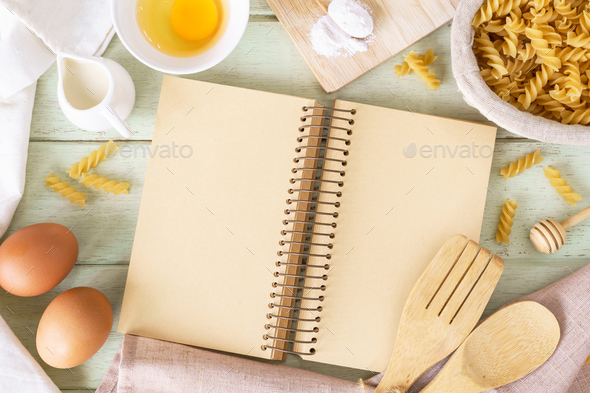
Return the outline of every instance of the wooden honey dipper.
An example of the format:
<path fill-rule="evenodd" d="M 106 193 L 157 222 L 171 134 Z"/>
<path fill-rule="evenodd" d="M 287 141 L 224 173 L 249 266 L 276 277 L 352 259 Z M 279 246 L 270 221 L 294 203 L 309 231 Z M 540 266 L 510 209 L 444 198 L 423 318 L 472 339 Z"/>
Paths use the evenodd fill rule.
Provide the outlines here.
<path fill-rule="evenodd" d="M 565 244 L 566 238 L 566 230 L 574 226 L 584 220 L 590 217 L 590 207 L 588 207 L 560 223 L 552 219 L 544 220 L 534 225 L 530 232 L 530 240 L 538 251 L 545 254 L 553 253 L 560 249 Z"/>

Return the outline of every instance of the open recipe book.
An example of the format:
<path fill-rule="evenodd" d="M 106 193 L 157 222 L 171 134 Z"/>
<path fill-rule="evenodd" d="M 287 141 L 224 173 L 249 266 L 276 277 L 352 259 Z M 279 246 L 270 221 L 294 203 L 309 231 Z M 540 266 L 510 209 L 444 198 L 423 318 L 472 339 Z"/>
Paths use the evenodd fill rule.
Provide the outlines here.
<path fill-rule="evenodd" d="M 138 335 L 256 357 L 283 360 L 287 353 L 296 353 L 308 360 L 381 372 L 388 365 L 401 312 L 408 293 L 441 244 L 452 234 L 461 233 L 474 240 L 479 239 L 496 131 L 492 126 L 337 100 L 331 112 L 311 100 L 164 76 L 152 146 L 186 145 L 180 155 L 155 155 L 149 161 L 118 331 Z"/>

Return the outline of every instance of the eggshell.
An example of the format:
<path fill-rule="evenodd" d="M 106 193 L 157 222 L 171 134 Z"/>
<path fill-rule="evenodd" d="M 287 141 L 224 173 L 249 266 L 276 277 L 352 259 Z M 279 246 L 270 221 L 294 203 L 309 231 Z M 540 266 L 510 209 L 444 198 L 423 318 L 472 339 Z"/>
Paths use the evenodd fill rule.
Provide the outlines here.
<path fill-rule="evenodd" d="M 57 296 L 48 306 L 44 312 L 39 323 L 36 336 L 36 344 L 39 355 L 48 365 L 57 368 L 70 368 L 80 365 L 92 357 L 103 345 L 109 336 L 113 322 L 113 314 L 111 306 L 106 296 L 96 289 L 85 287 L 77 287 L 68 290 Z"/>
<path fill-rule="evenodd" d="M 77 240 L 72 231 L 62 225 L 50 223 L 41 223 L 28 226 L 19 230 L 6 239 L 0 246 L 0 286 L 6 291 L 14 295 L 27 297 L 40 295 L 50 290 L 60 283 L 71 271 L 76 262 L 79 249 Z"/>

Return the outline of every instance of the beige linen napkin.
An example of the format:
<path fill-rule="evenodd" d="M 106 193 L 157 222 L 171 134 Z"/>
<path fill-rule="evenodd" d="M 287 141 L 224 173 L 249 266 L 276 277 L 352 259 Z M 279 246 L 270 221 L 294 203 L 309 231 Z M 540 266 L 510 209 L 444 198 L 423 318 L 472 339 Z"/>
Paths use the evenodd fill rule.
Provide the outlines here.
<path fill-rule="evenodd" d="M 256 392 L 265 393 L 284 392 L 288 393 L 317 392 L 361 392 L 362 388 L 355 383 L 298 369 L 272 365 L 163 341 L 126 335 L 112 364 L 96 393 L 192 392 L 199 393 L 219 393 Z M 558 347 L 548 362 L 522 380 L 488 392 L 507 393 L 590 393 L 590 365 L 583 366 L 590 353 L 590 264 L 579 271 L 544 289 L 517 300 L 531 300 L 539 302 L 553 312 L 560 323 L 561 337 Z M 444 363 L 443 361 L 426 372 L 408 392 L 417 393 L 436 375 Z M 365 381 L 365 392 L 372 392 L 381 378 L 381 374 Z"/>
<path fill-rule="evenodd" d="M 168 342 L 129 335 L 125 335 L 122 343 L 100 386 L 95 393 L 158 393 L 169 392 L 182 393 L 186 392 L 203 393 L 274 393 L 282 392 L 295 393 L 322 392 L 359 393 L 359 384 L 303 370 L 282 366 L 273 365 Z"/>

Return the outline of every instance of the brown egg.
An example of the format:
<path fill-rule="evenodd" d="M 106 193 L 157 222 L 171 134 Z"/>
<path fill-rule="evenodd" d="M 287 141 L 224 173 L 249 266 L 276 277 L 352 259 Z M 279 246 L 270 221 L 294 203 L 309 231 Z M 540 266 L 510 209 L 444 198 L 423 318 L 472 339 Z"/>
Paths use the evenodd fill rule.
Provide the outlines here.
<path fill-rule="evenodd" d="M 111 306 L 106 296 L 96 289 L 85 287 L 77 287 L 68 290 L 57 296 L 48 306 L 44 312 L 39 323 L 36 338 L 36 344 L 39 355 L 48 365 L 57 368 L 70 368 L 80 365 L 92 357 L 103 345 L 109 336 L 113 322 L 113 314 Z"/>
<path fill-rule="evenodd" d="M 14 295 L 27 297 L 40 295 L 50 290 L 60 283 L 71 271 L 76 262 L 79 249 L 77 239 L 69 229 L 59 224 L 47 223 L 41 223 L 22 228 L 6 239 L 0 246 L 0 286 L 6 291 Z"/>

